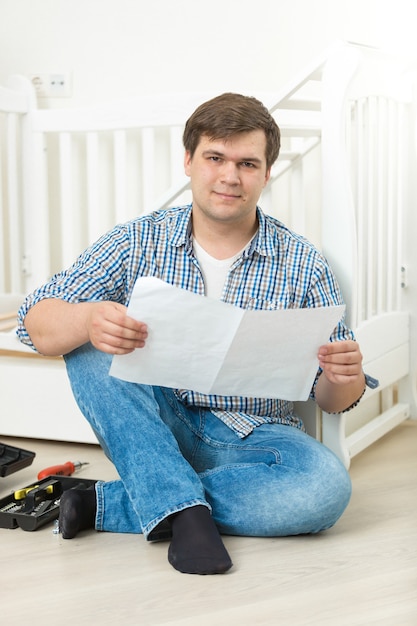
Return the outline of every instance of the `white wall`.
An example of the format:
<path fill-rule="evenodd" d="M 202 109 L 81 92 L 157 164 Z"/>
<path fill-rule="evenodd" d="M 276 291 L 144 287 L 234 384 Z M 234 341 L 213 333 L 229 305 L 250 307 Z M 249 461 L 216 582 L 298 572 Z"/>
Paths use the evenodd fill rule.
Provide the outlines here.
<path fill-rule="evenodd" d="M 41 106 L 75 106 L 103 99 L 117 99 L 129 95 L 150 92 L 189 91 L 275 91 L 282 87 L 315 56 L 338 38 L 376 46 L 384 40 L 383 32 L 395 23 L 392 8 L 402 3 L 407 5 L 400 13 L 406 25 L 414 22 L 405 15 L 413 0 L 388 1 L 384 0 L 211 0 L 207 3 L 196 0 L 0 0 L 0 85 L 9 74 L 18 73 L 29 76 L 34 73 L 73 71 L 73 98 L 42 100 Z"/>

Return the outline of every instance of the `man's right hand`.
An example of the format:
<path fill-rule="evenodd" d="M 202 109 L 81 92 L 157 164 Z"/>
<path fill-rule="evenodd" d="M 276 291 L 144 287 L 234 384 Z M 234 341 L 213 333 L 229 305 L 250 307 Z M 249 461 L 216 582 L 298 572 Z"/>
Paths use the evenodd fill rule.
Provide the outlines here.
<path fill-rule="evenodd" d="M 143 347 L 148 334 L 146 323 L 135 320 L 127 315 L 127 307 L 121 304 L 109 301 L 95 302 L 71 303 L 58 299 L 43 299 L 33 306 L 28 312 L 25 319 L 25 326 L 34 345 L 41 354 L 55 356 L 66 354 L 90 341 L 99 350 L 112 354 L 127 354 L 138 348 Z"/>
<path fill-rule="evenodd" d="M 89 309 L 89 313 L 86 320 L 89 339 L 92 344 L 98 349 L 104 352 L 120 355 L 131 353 L 134 349 L 144 347 L 147 336 L 147 325 L 132 318 L 127 315 L 127 307 L 121 304 L 107 301 L 102 302 L 93 303 Z"/>

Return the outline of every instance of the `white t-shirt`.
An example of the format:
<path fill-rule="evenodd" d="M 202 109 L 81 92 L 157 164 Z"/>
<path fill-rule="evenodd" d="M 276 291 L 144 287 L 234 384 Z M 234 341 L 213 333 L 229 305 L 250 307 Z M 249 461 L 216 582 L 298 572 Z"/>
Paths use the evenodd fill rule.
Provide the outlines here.
<path fill-rule="evenodd" d="M 230 268 L 236 260 L 250 244 L 252 240 L 241 250 L 233 256 L 229 258 L 220 260 L 213 257 L 204 250 L 194 237 L 193 240 L 193 247 L 195 255 L 199 263 L 203 276 L 205 284 L 205 295 L 220 300 L 222 295 L 225 282 Z"/>

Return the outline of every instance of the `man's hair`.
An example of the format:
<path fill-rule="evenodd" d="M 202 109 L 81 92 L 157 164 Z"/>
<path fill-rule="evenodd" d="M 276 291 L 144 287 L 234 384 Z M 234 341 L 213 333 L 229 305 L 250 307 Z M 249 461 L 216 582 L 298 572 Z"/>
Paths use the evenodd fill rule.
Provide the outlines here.
<path fill-rule="evenodd" d="M 263 130 L 266 138 L 266 163 L 268 170 L 278 157 L 280 146 L 280 129 L 266 107 L 256 98 L 233 93 L 224 93 L 200 105 L 189 118 L 186 123 L 183 135 L 183 143 L 186 150 L 193 156 L 202 136 L 206 136 L 211 140 L 227 140 L 238 134 L 258 130 Z"/>

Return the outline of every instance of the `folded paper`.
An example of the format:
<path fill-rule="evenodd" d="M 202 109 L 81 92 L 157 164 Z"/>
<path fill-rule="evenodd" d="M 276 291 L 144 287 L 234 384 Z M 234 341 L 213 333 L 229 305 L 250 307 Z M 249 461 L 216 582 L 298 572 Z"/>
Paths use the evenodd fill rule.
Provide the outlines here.
<path fill-rule="evenodd" d="M 320 346 L 327 343 L 331 334 L 344 312 L 344 305 L 314 308 L 274 310 L 247 310 L 175 287 L 156 278 L 144 277 L 137 280 L 128 309 L 129 316 L 148 324 L 148 337 L 145 347 L 126 355 L 113 356 L 110 375 L 132 382 L 192 390 L 208 394 L 277 398 L 289 400 L 307 400 L 318 369 L 317 353 Z"/>

